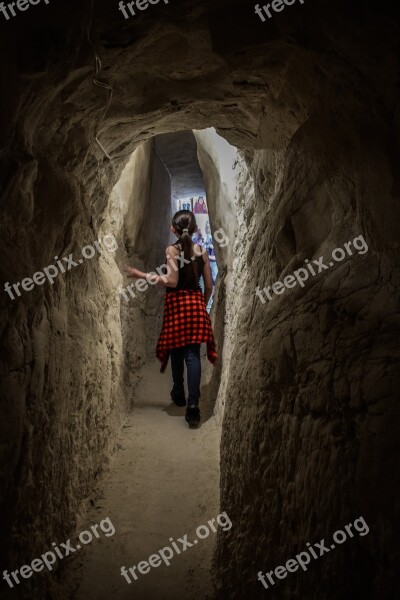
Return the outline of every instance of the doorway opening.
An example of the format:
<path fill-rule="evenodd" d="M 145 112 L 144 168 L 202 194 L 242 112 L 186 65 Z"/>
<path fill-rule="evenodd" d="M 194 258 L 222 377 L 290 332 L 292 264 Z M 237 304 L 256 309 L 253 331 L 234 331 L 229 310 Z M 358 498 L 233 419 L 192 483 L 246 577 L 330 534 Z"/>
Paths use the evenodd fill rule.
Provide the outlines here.
<path fill-rule="evenodd" d="M 140 370 L 149 360 L 155 360 L 155 350 L 162 323 L 164 291 L 157 288 L 137 288 L 122 273 L 123 264 L 128 264 L 146 272 L 155 271 L 165 263 L 165 248 L 176 240 L 170 231 L 173 212 L 189 205 L 195 214 L 201 236 L 212 260 L 214 291 L 208 306 L 221 361 L 217 368 L 205 364 L 202 378 L 203 392 L 213 402 L 212 413 L 216 411 L 221 420 L 224 406 L 224 392 L 219 396 L 220 381 L 224 368 L 228 369 L 229 353 L 224 341 L 236 324 L 237 306 L 242 288 L 243 266 L 238 254 L 244 256 L 239 247 L 246 242 L 247 227 L 244 221 L 238 221 L 241 206 L 252 193 L 251 175 L 241 151 L 221 137 L 213 127 L 203 130 L 188 130 L 157 135 L 139 146 L 130 157 L 113 189 L 103 217 L 103 230 L 114 234 L 118 242 L 118 250 L 114 256 L 115 264 L 109 264 L 118 291 L 116 298 L 120 312 L 124 366 L 123 383 L 130 398 L 134 398 Z"/>
<path fill-rule="evenodd" d="M 91 561 L 73 575 L 74 584 L 78 585 L 77 600 L 93 593 L 93 581 L 97 580 L 95 592 L 105 594 L 119 569 L 137 564 L 173 538 L 188 534 L 190 539 L 195 529 L 219 515 L 220 439 L 231 348 L 231 328 L 235 326 L 235 307 L 241 288 L 237 286 L 235 270 L 241 263 L 233 260 L 235 250 L 246 230 L 237 223 L 238 207 L 242 200 L 243 176 L 248 170 L 238 149 L 230 145 L 213 129 L 159 134 L 138 147 L 129 159 L 112 191 L 102 226 L 103 230 L 114 234 L 119 248 L 107 265 L 113 285 L 118 284 L 114 300 L 120 313 L 122 349 L 124 363 L 122 387 L 126 390 L 128 416 L 121 432 L 109 475 L 101 490 L 102 508 L 126 534 L 123 552 L 115 556 L 110 552 L 111 541 L 95 547 Z M 165 262 L 165 249 L 172 241 L 170 228 L 173 212 L 187 207 L 194 212 L 199 229 L 197 239 L 215 259 L 213 301 L 209 306 L 220 362 L 217 368 L 213 368 L 202 354 L 202 380 L 200 406 L 202 420 L 200 430 L 189 430 L 184 420 L 184 409 L 174 406 L 168 397 L 173 381 L 169 369 L 161 376 L 155 354 L 156 341 L 161 327 L 164 290 L 153 287 L 129 290 L 121 269 L 126 263 L 146 272 L 155 270 Z M 135 591 L 145 597 L 176 597 L 177 589 L 193 596 L 200 588 L 205 596 L 212 592 L 211 563 L 217 536 L 213 534 L 199 544 L 198 569 L 188 583 L 186 575 L 191 563 L 190 554 L 179 557 L 170 567 L 157 571 L 157 577 L 148 577 L 135 582 Z M 96 515 L 84 515 L 79 528 L 83 529 Z M 120 577 L 121 593 L 125 593 L 129 582 Z"/>
<path fill-rule="evenodd" d="M 218 271 L 218 266 L 215 254 L 214 241 L 210 221 L 210 216 L 207 204 L 206 188 L 203 175 L 197 154 L 197 142 L 193 130 L 157 135 L 154 139 L 154 146 L 158 155 L 163 162 L 171 177 L 171 209 L 173 214 L 181 210 L 189 210 L 194 213 L 198 229 L 192 237 L 193 242 L 205 248 L 209 255 L 214 289 Z M 210 312 L 213 300 L 213 293 L 207 305 L 208 312 Z M 170 243 L 175 243 L 174 237 L 171 233 Z M 204 286 L 201 278 L 200 285 L 204 293 Z"/>

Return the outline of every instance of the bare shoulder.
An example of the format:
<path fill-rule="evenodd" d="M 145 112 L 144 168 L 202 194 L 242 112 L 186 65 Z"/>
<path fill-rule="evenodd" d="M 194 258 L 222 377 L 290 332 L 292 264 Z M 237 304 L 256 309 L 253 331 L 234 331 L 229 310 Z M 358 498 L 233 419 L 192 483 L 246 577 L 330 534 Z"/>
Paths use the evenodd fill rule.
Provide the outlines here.
<path fill-rule="evenodd" d="M 171 245 L 167 247 L 165 253 L 166 251 L 166 255 L 175 256 L 179 254 L 179 250 L 176 246 L 172 245 Z"/>
<path fill-rule="evenodd" d="M 205 252 L 205 248 L 196 243 L 194 243 L 193 246 L 194 252 L 198 255 L 200 255 L 204 253 Z"/>
<path fill-rule="evenodd" d="M 194 252 L 196 256 L 202 256 L 204 262 L 207 262 L 209 259 L 207 251 L 205 247 L 198 244 L 194 244 Z"/>

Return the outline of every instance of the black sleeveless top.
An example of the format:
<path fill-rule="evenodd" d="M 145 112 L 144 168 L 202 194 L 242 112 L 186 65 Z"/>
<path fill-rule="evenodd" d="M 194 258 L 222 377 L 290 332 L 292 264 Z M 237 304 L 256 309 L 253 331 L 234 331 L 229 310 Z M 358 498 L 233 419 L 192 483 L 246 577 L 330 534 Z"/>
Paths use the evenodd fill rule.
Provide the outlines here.
<path fill-rule="evenodd" d="M 187 263 L 183 263 L 183 259 L 178 260 L 178 265 L 179 269 L 178 273 L 179 277 L 177 286 L 173 288 L 171 287 L 167 287 L 166 293 L 174 292 L 174 291 L 186 289 L 192 290 L 201 291 L 200 282 L 200 278 L 203 273 L 204 265 L 203 254 L 199 255 L 195 254 L 193 262 L 198 278 L 197 287 L 188 287 L 185 283 L 185 278 L 184 265 Z M 173 244 L 178 250 L 182 251 L 179 244 Z"/>

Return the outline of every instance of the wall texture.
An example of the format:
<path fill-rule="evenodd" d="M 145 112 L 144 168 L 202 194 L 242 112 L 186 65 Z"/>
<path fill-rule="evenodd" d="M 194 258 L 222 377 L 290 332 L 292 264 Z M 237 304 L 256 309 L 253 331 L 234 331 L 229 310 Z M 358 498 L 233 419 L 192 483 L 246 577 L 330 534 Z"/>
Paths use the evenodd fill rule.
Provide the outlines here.
<path fill-rule="evenodd" d="M 56 278 L 53 285 L 47 283 L 8 302 L 9 318 L 3 321 L 3 368 L 7 363 L 11 372 L 3 372 L 2 385 L 3 492 L 2 539 L 8 558 L 6 565 L 26 563 L 49 547 L 54 538 L 65 539 L 75 522 L 75 517 L 83 502 L 96 484 L 112 453 L 115 437 L 127 411 L 131 407 L 141 368 L 148 357 L 155 354 L 156 338 L 162 316 L 162 291 L 138 292 L 126 301 L 118 290 L 134 281 L 121 274 L 123 265 L 129 264 L 149 270 L 162 264 L 168 239 L 171 210 L 170 178 L 149 141 L 135 151 L 114 188 L 96 227 L 87 225 L 80 210 L 74 216 L 71 208 L 71 224 L 66 230 L 61 201 L 60 210 L 55 201 L 61 190 L 53 180 L 53 189 L 45 187 L 49 174 L 35 170 L 35 181 L 40 180 L 35 209 L 38 216 L 22 228 L 25 241 L 26 262 L 22 262 L 10 239 L 3 247 L 11 258 L 6 271 L 9 282 L 20 281 L 54 261 L 54 256 L 63 257 L 72 253 L 77 261 L 81 255 L 81 248 L 99 239 L 102 252 Z M 18 592 L 29 597 L 32 593 L 30 580 Z M 9 219 L 18 207 L 8 205 Z M 43 579 L 33 581 L 34 586 L 43 586 Z"/>
<path fill-rule="evenodd" d="M 244 299 L 237 322 L 236 344 L 231 357 L 221 452 L 223 505 L 236 526 L 220 541 L 216 561 L 220 598 L 264 597 L 265 590 L 257 579 L 257 571 L 269 571 L 323 538 L 330 540 L 333 533 L 362 515 L 371 529 L 367 537 L 350 540 L 311 565 L 308 572 L 293 573 L 267 592 L 274 598 L 388 597 L 397 588 L 395 539 L 396 503 L 392 496 L 399 483 L 396 465 L 399 454 L 397 429 L 399 414 L 397 395 L 399 381 L 398 326 L 399 320 L 397 255 L 399 216 L 391 195 L 395 174 L 383 166 L 389 158 L 390 143 L 384 128 L 359 145 L 359 137 L 372 126 L 365 122 L 351 140 L 348 129 L 323 129 L 319 121 L 318 138 L 313 141 L 311 121 L 300 129 L 284 154 L 274 160 L 265 151 L 252 162 L 259 201 L 255 218 L 258 225 L 246 258 L 250 289 L 269 285 L 300 267 L 304 260 L 324 256 L 327 264 L 332 251 L 363 233 L 370 249 L 367 254 L 356 254 L 322 274 L 262 304 L 256 296 Z M 269 163 L 279 165 L 275 173 L 268 172 Z M 383 225 L 387 213 L 392 214 L 393 222 Z"/>
<path fill-rule="evenodd" d="M 204 174 L 211 225 L 213 229 L 215 251 L 219 270 L 216 284 L 214 300 L 211 316 L 219 357 L 217 367 L 205 364 L 204 379 L 207 384 L 205 392 L 215 403 L 214 413 L 219 423 L 222 419 L 230 370 L 230 359 L 237 332 L 237 319 L 243 298 L 249 294 L 246 285 L 247 272 L 244 258 L 249 237 L 249 222 L 246 216 L 247 207 L 253 205 L 254 191 L 254 182 L 244 159 L 236 148 L 218 135 L 213 129 L 195 132 L 198 148 L 198 159 Z"/>
<path fill-rule="evenodd" d="M 119 180 L 112 192 L 107 212 L 107 218 L 109 225 L 121 242 L 116 257 L 121 271 L 124 264 L 134 266 L 146 272 L 153 271 L 165 262 L 165 249 L 168 244 L 171 219 L 171 181 L 168 173 L 156 152 L 151 139 L 137 148 L 125 167 Z M 136 281 L 125 275 L 121 284 L 124 293 L 120 293 L 125 369 L 124 377 L 132 395 L 137 381 L 137 374 L 147 359 L 155 356 L 155 349 L 159 332 L 161 328 L 163 293 L 162 289 L 152 287 L 142 292 L 132 285 Z"/>

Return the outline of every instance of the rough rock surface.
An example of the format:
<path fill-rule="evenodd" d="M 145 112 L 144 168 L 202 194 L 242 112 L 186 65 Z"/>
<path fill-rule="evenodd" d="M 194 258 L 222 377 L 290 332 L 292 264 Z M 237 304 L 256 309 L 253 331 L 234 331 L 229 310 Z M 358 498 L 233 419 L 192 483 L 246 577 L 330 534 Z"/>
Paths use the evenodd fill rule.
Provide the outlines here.
<path fill-rule="evenodd" d="M 244 223 L 249 234 L 239 251 L 246 287 L 237 290 L 236 313 L 224 316 L 238 324 L 228 361 L 221 455 L 221 503 L 235 525 L 219 539 L 214 572 L 220 598 L 265 597 L 256 571 L 272 569 L 303 549 L 363 514 L 371 530 L 368 537 L 350 540 L 312 565 L 307 573 L 293 574 L 270 591 L 270 597 L 291 598 L 394 597 L 398 540 L 394 528 L 398 482 L 399 302 L 399 188 L 397 156 L 399 141 L 399 102 L 397 81 L 398 21 L 392 7 L 356 2 L 310 2 L 288 8 L 265 25 L 256 21 L 248 2 L 190 0 L 178 8 L 155 6 L 139 19 L 124 23 L 112 2 L 97 1 L 88 43 L 89 8 L 74 2 L 32 9 L 29 20 L 12 22 L 0 40 L 3 58 L 2 85 L 7 91 L 2 107 L 2 250 L 1 279 L 13 283 L 93 241 L 103 232 L 111 192 L 132 150 L 156 133 L 212 127 L 243 152 L 254 188 L 254 197 L 239 199 L 237 223 Z M 105 464 L 126 407 L 126 367 L 115 284 L 121 281 L 113 256 L 103 255 L 12 301 L 2 292 L 1 311 L 2 501 L 1 521 L 8 519 L 2 542 L 10 552 L 6 567 L 27 562 L 73 528 L 75 512 Z M 369 253 L 356 256 L 264 305 L 253 295 L 256 285 L 270 285 L 310 259 L 326 254 L 362 233 L 368 242 Z M 93 49 L 103 60 L 99 78 L 113 87 L 113 97 L 103 121 L 109 92 L 93 84 Z M 165 241 L 154 247 L 155 230 L 147 235 L 156 259 Z M 96 133 L 113 160 L 109 161 L 93 139 Z"/>
<path fill-rule="evenodd" d="M 245 161 L 236 148 L 232 146 L 212 129 L 195 132 L 198 148 L 199 161 L 205 177 L 210 217 L 210 221 L 213 225 L 214 245 L 219 271 L 216 283 L 215 298 L 211 314 L 214 333 L 220 358 L 216 367 L 207 364 L 204 370 L 205 394 L 216 401 L 215 412 L 218 421 L 222 420 L 227 387 L 230 375 L 230 358 L 236 340 L 237 322 L 244 293 L 249 293 L 246 284 L 247 271 L 245 267 L 246 243 L 249 238 L 248 222 L 246 222 L 247 207 L 253 205 L 254 193 L 254 182 Z"/>

